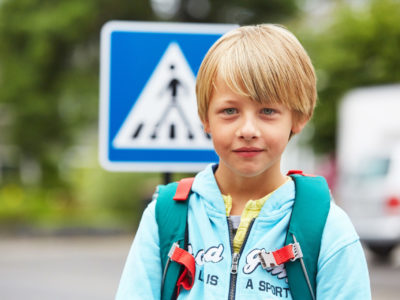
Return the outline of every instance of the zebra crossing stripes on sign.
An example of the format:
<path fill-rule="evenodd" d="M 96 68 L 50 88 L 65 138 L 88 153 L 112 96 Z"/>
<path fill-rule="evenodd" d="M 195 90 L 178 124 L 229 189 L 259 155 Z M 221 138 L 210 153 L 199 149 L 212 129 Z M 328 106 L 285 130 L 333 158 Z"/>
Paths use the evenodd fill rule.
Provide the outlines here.
<path fill-rule="evenodd" d="M 193 172 L 202 169 L 206 164 L 219 160 L 212 147 L 211 137 L 205 134 L 197 114 L 195 90 L 195 80 L 201 61 L 213 43 L 224 33 L 237 27 L 238 25 L 141 22 L 120 22 L 112 21 L 103 26 L 101 37 L 100 100 L 100 135 L 99 152 L 101 165 L 109 170 L 120 171 L 172 171 Z"/>

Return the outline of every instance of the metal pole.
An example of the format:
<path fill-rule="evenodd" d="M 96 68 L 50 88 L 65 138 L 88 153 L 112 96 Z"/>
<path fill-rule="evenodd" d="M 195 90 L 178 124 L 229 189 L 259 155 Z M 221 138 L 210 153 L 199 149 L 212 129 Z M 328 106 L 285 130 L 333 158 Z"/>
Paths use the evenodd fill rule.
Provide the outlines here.
<path fill-rule="evenodd" d="M 172 180 L 172 173 L 168 172 L 164 172 L 166 173 L 163 173 L 164 184 L 166 185 L 167 184 L 171 182 Z"/>

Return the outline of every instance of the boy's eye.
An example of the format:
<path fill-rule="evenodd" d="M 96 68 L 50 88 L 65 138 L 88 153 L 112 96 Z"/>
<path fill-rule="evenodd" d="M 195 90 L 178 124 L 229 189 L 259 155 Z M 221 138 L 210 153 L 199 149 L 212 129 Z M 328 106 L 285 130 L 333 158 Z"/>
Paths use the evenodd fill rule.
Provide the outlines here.
<path fill-rule="evenodd" d="M 263 108 L 261 111 L 262 114 L 268 115 L 272 115 L 275 111 L 274 109 L 268 108 Z"/>
<path fill-rule="evenodd" d="M 224 114 L 228 115 L 232 115 L 236 113 L 237 113 L 237 109 L 233 108 L 228 108 L 223 110 Z"/>

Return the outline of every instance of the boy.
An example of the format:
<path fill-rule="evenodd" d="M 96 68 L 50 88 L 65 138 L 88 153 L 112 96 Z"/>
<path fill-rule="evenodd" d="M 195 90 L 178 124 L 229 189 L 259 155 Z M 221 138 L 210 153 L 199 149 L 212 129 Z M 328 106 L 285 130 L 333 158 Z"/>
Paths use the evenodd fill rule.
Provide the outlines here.
<path fill-rule="evenodd" d="M 215 149 L 219 157 L 219 164 L 210 166 L 196 175 L 189 200 L 188 217 L 188 251 L 195 257 L 196 267 L 194 285 L 190 290 L 180 289 L 178 299 L 293 299 L 289 287 L 284 265 L 263 269 L 258 254 L 261 249 L 274 250 L 283 247 L 295 197 L 295 186 L 291 178 L 280 173 L 281 156 L 291 136 L 300 132 L 312 115 L 316 100 L 316 79 L 310 59 L 297 39 L 284 28 L 273 25 L 259 25 L 242 27 L 227 33 L 216 42 L 206 55 L 198 72 L 196 90 L 199 115 L 206 132 L 211 135 Z M 316 299 L 370 299 L 368 272 L 364 256 L 357 234 L 345 213 L 332 202 L 322 236 L 316 281 Z M 160 299 L 160 292 L 162 276 L 158 229 L 155 217 L 155 200 L 145 210 L 122 276 L 116 299 Z M 312 206 L 309 213 L 313 215 Z"/>

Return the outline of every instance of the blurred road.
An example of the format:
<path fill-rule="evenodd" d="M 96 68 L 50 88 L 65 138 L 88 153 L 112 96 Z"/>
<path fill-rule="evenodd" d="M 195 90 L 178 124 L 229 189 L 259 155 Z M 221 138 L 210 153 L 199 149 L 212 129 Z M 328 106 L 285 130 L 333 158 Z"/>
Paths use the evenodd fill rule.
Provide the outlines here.
<path fill-rule="evenodd" d="M 69 299 L 102 300 L 109 300 L 114 298 L 126 256 L 129 250 L 132 238 L 126 237 L 114 237 L 56 238 L 0 238 L 0 300 L 21 300 L 25 299 L 36 300 L 65 300 Z"/>
<path fill-rule="evenodd" d="M 39 237 L 21 238 L 0 237 L 0 300 L 20 300 L 25 299 L 36 300 L 51 300 L 82 299 L 109 300 L 114 298 L 125 259 L 130 247 L 132 237 L 126 236 L 111 236 L 106 237 L 83 237 L 65 238 L 57 237 L 48 238 Z M 372 286 L 373 300 L 392 300 L 399 299 L 400 285 L 400 247 L 394 252 L 389 264 L 375 260 L 369 252 L 366 252 L 370 270 Z"/>

